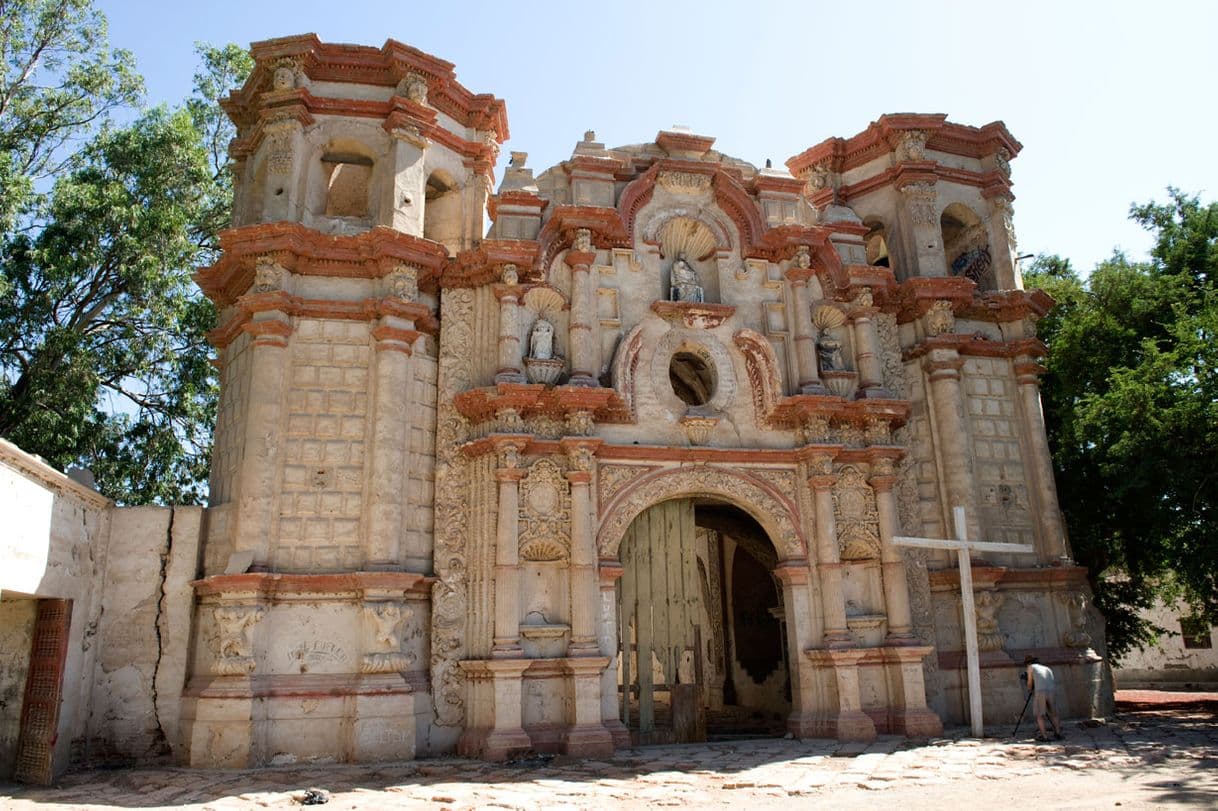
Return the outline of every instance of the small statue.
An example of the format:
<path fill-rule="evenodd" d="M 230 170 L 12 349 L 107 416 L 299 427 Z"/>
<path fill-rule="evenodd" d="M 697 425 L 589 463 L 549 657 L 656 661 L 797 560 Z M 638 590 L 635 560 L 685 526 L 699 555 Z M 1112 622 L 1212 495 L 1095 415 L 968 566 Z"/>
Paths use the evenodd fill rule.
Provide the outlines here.
<path fill-rule="evenodd" d="M 421 75 L 414 73 L 408 73 L 399 81 L 395 93 L 419 104 L 427 104 L 428 85 L 426 81 Z"/>
<path fill-rule="evenodd" d="M 674 301 L 703 302 L 703 289 L 699 283 L 700 280 L 696 272 L 686 259 L 684 253 L 679 253 L 670 270 L 670 298 Z"/>
<path fill-rule="evenodd" d="M 845 369 L 842 355 L 842 345 L 840 341 L 827 331 L 821 337 L 817 344 L 818 353 L 821 371 L 833 371 Z"/>
<path fill-rule="evenodd" d="M 295 72 L 290 64 L 282 64 L 274 70 L 273 75 L 272 83 L 274 91 L 285 91 L 295 88 L 296 80 Z"/>
<path fill-rule="evenodd" d="M 554 328 L 552 324 L 542 316 L 538 316 L 530 332 L 530 349 L 529 358 L 539 360 L 548 360 L 553 358 L 553 340 Z"/>

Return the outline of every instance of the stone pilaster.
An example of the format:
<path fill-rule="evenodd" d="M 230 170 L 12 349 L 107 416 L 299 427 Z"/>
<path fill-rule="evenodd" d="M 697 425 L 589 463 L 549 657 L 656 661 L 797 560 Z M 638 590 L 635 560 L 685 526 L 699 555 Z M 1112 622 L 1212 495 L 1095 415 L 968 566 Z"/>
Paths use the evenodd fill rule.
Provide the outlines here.
<path fill-rule="evenodd" d="M 858 397 L 863 398 L 877 398 L 886 399 L 892 396 L 883 386 L 882 368 L 877 351 L 878 339 L 873 318 L 880 310 L 874 307 L 870 288 L 864 288 L 863 292 L 856 298 L 851 313 L 855 343 L 856 362 L 859 375 Z"/>
<path fill-rule="evenodd" d="M 571 304 L 569 330 L 569 342 L 571 361 L 570 385 L 594 387 L 598 385 L 597 376 L 597 355 L 593 325 L 595 309 L 595 297 L 594 282 L 591 276 L 591 266 L 596 257 L 591 242 L 591 231 L 581 228 L 577 232 L 572 248 L 567 252 L 565 261 L 571 267 Z"/>
<path fill-rule="evenodd" d="M 522 677 L 529 664 L 529 660 L 516 659 L 512 660 L 489 660 L 484 665 L 490 671 L 494 695 L 493 726 L 482 742 L 481 754 L 486 760 L 501 761 L 520 755 L 532 749 L 532 742 L 523 729 L 523 702 Z"/>
<path fill-rule="evenodd" d="M 501 271 L 501 284 L 495 286 L 495 293 L 499 301 L 499 330 L 498 345 L 499 367 L 495 376 L 495 383 L 522 383 L 526 381 L 523 372 L 522 349 L 519 326 L 519 302 L 518 271 L 516 265 L 508 264 Z"/>
<path fill-rule="evenodd" d="M 610 732 L 601 722 L 601 689 L 600 675 L 608 665 L 609 658 L 601 656 L 583 656 L 567 659 L 563 664 L 573 684 L 571 707 L 572 711 L 571 724 L 562 737 L 565 754 L 580 757 L 596 757 L 610 755 L 614 748 L 614 739 Z"/>
<path fill-rule="evenodd" d="M 991 247 L 991 272 L 995 280 L 997 289 L 1005 290 L 1022 288 L 1022 279 L 1016 264 L 1017 244 L 1013 221 L 1013 210 L 1010 198 L 1002 194 L 989 199 L 990 214 L 988 224 L 988 234 Z"/>
<path fill-rule="evenodd" d="M 570 465 L 567 477 L 571 487 L 571 535 L 570 594 L 572 632 L 568 656 L 601 656 L 597 630 L 597 618 L 600 594 L 596 579 L 597 556 L 591 512 L 590 485 L 592 477 L 593 455 L 601 440 L 571 439 L 563 439 L 562 444 L 567 453 Z"/>
<path fill-rule="evenodd" d="M 410 390 L 412 346 L 418 335 L 413 329 L 413 321 L 388 315 L 381 318 L 372 332 L 375 343 L 373 438 L 371 449 L 371 469 L 368 484 L 369 511 L 365 550 L 368 569 L 376 570 L 395 569 L 401 567 L 401 544 L 403 533 L 403 510 L 406 500 L 405 486 L 412 408 L 408 396 Z"/>
<path fill-rule="evenodd" d="M 956 537 L 951 522 L 953 507 L 964 507 L 969 525 L 969 537 L 976 538 L 981 537 L 977 502 L 970 463 L 969 431 L 964 418 L 964 405 L 961 384 L 961 370 L 963 362 L 955 348 L 937 348 L 930 351 L 925 358 L 923 364 L 929 383 L 929 398 L 934 416 L 939 454 L 945 487 L 945 528 L 950 537 Z"/>
<path fill-rule="evenodd" d="M 629 731 L 620 719 L 617 687 L 618 683 L 617 664 L 618 649 L 617 604 L 616 583 L 625 571 L 617 561 L 601 561 L 598 568 L 601 599 L 600 606 L 600 648 L 602 656 L 608 657 L 609 665 L 601 671 L 601 713 L 602 725 L 610 732 L 615 748 L 628 748 L 631 744 Z"/>
<path fill-rule="evenodd" d="M 931 276 L 949 276 L 943 243 L 937 205 L 937 192 L 933 182 L 920 181 L 901 186 L 900 191 L 905 199 L 905 208 L 910 226 L 910 233 L 915 249 L 917 266 L 910 275 Z"/>
<path fill-rule="evenodd" d="M 279 309 L 256 312 L 242 328 L 252 336 L 249 395 L 245 423 L 244 451 L 241 464 L 234 551 L 252 553 L 254 569 L 269 569 L 270 554 L 282 444 L 281 428 L 283 403 L 287 383 L 288 339 L 292 330 L 289 317 Z"/>
<path fill-rule="evenodd" d="M 828 394 L 820 379 L 815 339 L 811 325 L 811 313 L 809 297 L 808 282 L 811 275 L 810 262 L 810 253 L 806 247 L 801 247 L 797 253 L 787 274 L 791 286 L 794 310 L 792 316 L 797 365 L 798 389 L 803 394 Z"/>
<path fill-rule="evenodd" d="M 898 518 L 897 507 L 893 491 L 896 480 L 892 460 L 884 458 L 874 461 L 869 482 L 875 492 L 881 548 L 882 581 L 887 619 L 886 644 L 891 645 L 912 645 L 917 643 L 912 631 L 912 622 L 907 580 L 903 556 L 893 542 L 893 537 L 897 534 Z"/>
<path fill-rule="evenodd" d="M 814 645 L 808 621 L 799 622 L 798 617 L 811 617 L 812 613 L 808 590 L 809 572 L 805 560 L 784 561 L 775 568 L 774 575 L 783 585 L 783 601 L 789 620 L 786 624 L 787 634 L 787 650 L 794 652 L 805 650 Z M 792 656 L 790 660 L 791 710 L 787 720 L 787 730 L 797 738 L 810 737 L 816 735 L 816 699 L 815 678 L 810 661 L 800 656 Z"/>
<path fill-rule="evenodd" d="M 832 471 L 832 458 L 825 455 L 812 460 L 814 474 L 807 480 L 814 493 L 817 561 L 824 625 L 823 643 L 825 647 L 836 648 L 853 646 L 854 641 L 847 627 L 842 585 L 840 551 L 833 508 L 832 489 L 838 478 Z"/>
<path fill-rule="evenodd" d="M 389 155 L 393 172 L 383 179 L 379 224 L 416 236 L 422 236 L 424 223 L 426 188 L 425 152 L 429 142 L 414 125 L 394 127 L 388 132 L 392 138 Z"/>
<path fill-rule="evenodd" d="M 1041 535 L 1043 539 L 1041 552 L 1042 560 L 1049 562 L 1069 562 L 1069 556 L 1056 489 L 1052 462 L 1044 420 L 1039 389 L 1039 376 L 1045 369 L 1027 356 L 1016 357 L 1015 371 L 1028 450 L 1032 483 L 1038 504 Z"/>
<path fill-rule="evenodd" d="M 263 126 L 263 149 L 266 154 L 265 163 L 267 172 L 260 215 L 257 219 L 262 222 L 299 221 L 298 181 L 302 168 L 299 156 L 304 150 L 301 122 L 289 111 L 272 116 Z"/>
<path fill-rule="evenodd" d="M 520 574 L 519 565 L 518 522 L 519 483 L 526 473 L 520 466 L 520 453 L 525 445 L 522 437 L 498 438 L 496 446 L 500 464 L 495 473 L 499 486 L 496 543 L 494 635 L 491 657 L 498 659 L 514 659 L 524 655 L 519 641 L 520 610 L 519 605 Z"/>

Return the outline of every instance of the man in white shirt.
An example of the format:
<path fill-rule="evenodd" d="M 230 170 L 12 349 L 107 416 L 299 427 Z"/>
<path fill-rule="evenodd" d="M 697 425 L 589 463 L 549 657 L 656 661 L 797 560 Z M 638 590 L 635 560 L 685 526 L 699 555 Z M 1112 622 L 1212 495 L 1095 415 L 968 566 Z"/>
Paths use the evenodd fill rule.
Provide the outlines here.
<path fill-rule="evenodd" d="M 1029 692 L 1033 693 L 1034 712 L 1039 731 L 1038 740 L 1048 740 L 1044 721 L 1046 713 L 1050 715 L 1055 739 L 1061 740 L 1060 723 L 1055 697 L 1055 678 L 1052 670 L 1039 662 L 1038 657 L 1026 656 L 1024 662 L 1026 666 L 1026 682 Z"/>

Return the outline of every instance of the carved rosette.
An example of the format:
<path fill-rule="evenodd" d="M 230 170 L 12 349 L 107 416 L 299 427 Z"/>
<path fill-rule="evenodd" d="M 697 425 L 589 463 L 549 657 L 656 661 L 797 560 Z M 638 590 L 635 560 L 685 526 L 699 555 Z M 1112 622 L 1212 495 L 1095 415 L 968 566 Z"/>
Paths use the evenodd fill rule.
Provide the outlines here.
<path fill-rule="evenodd" d="M 1003 643 L 1003 637 L 999 627 L 998 613 L 1005 599 L 999 591 L 993 589 L 978 591 L 975 596 L 975 608 L 979 649 L 984 652 L 997 651 L 1002 649 Z"/>
<path fill-rule="evenodd" d="M 874 492 L 859 469 L 851 464 L 841 467 L 833 492 L 834 516 L 842 560 L 861 560 L 878 558 L 880 554 L 880 541 L 878 527 L 878 514 Z"/>
<path fill-rule="evenodd" d="M 255 666 L 250 635 L 253 626 L 261 619 L 266 610 L 261 606 L 249 605 L 223 605 L 215 607 L 213 614 L 217 628 L 217 657 L 213 664 L 213 669 L 216 674 L 222 676 L 245 676 L 253 672 Z"/>
<path fill-rule="evenodd" d="M 926 182 L 918 182 L 903 186 L 900 190 L 906 200 L 906 206 L 914 223 L 918 225 L 938 225 L 938 218 L 936 214 L 937 194 L 934 184 Z"/>
<path fill-rule="evenodd" d="M 569 484 L 558 465 L 549 459 L 541 459 L 533 464 L 520 484 L 519 513 L 519 556 L 522 561 L 543 562 L 564 562 L 570 559 L 570 527 L 571 513 Z"/>
<path fill-rule="evenodd" d="M 391 601 L 381 601 L 364 604 L 363 611 L 369 652 L 363 655 L 360 668 L 362 673 L 369 674 L 401 672 L 408 669 L 415 661 L 415 655 L 401 651 L 400 625 L 412 617 L 414 611 L 410 606 Z"/>

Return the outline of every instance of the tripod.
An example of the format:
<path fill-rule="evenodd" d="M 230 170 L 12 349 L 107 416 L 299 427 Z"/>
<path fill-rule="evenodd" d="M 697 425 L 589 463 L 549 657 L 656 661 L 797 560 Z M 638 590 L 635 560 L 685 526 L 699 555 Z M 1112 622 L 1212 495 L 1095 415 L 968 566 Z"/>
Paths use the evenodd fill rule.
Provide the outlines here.
<path fill-rule="evenodd" d="M 1032 692 L 1029 692 L 1014 730 L 1012 734 L 1012 738 L 1016 736 L 1020 725 L 1033 696 Z"/>

